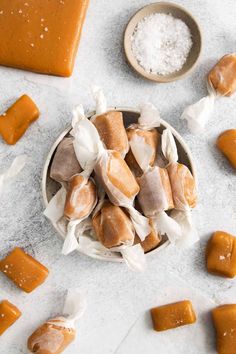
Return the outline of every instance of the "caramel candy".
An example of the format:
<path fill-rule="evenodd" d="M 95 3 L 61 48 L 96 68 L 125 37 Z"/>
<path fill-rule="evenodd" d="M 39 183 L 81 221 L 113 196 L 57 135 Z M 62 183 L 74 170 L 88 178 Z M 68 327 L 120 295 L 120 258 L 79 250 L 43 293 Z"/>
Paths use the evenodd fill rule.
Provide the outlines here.
<path fill-rule="evenodd" d="M 140 192 L 138 195 L 138 200 L 141 207 L 143 211 L 145 216 L 149 217 L 153 217 L 158 213 L 166 210 L 173 209 L 174 205 L 173 206 L 173 201 L 171 187 L 167 170 L 156 166 L 149 170 L 139 178 L 138 177 L 138 181 L 140 188 Z"/>
<path fill-rule="evenodd" d="M 123 121 L 123 116 L 121 112 L 115 111 L 109 111 L 109 112 L 93 117 L 91 120 L 96 127 L 102 141 L 108 150 L 113 150 L 118 151 L 123 156 L 125 156 L 129 148 L 128 140 L 126 132 Z"/>
<path fill-rule="evenodd" d="M 186 206 L 192 208 L 196 207 L 197 199 L 197 194 L 195 180 L 188 167 L 182 164 L 178 163 L 173 163 L 168 166 L 168 170 L 172 191 L 174 203 L 175 208 L 179 210 L 185 210 Z"/>
<path fill-rule="evenodd" d="M 39 111 L 37 107 L 30 97 L 26 95 L 22 95 L 3 115 L 0 116 L 0 133 L 7 144 L 14 145 L 22 136 L 28 128 L 32 122 L 34 122 L 39 116 Z"/>
<path fill-rule="evenodd" d="M 216 91 L 218 93 L 223 96 L 231 96 L 236 90 L 236 54 L 230 54 L 225 56 L 220 59 L 220 60 L 213 68 L 209 73 L 208 76 L 208 80 L 209 82 L 213 87 Z"/>
<path fill-rule="evenodd" d="M 21 249 L 17 247 L 10 254 L 0 261 L 0 271 L 1 271 L 20 288 L 24 291 L 28 293 L 32 292 L 35 289 L 45 281 L 47 277 L 49 272 L 47 268 L 37 261 L 34 258 L 27 254 Z"/>
<path fill-rule="evenodd" d="M 223 305 L 216 308 L 212 311 L 213 320 L 216 331 L 217 337 L 217 350 L 218 354 L 235 354 L 236 350 L 236 304 L 230 304 L 226 305 Z"/>
<path fill-rule="evenodd" d="M 149 145 L 152 150 L 152 152 L 149 163 L 149 166 L 153 166 L 156 159 L 157 154 L 157 150 L 160 137 L 160 135 L 156 129 L 145 130 L 138 128 L 128 128 L 127 130 L 128 140 L 130 141 L 136 136 L 143 138 L 146 144 Z M 131 165 L 131 170 L 133 169 Z"/>
<path fill-rule="evenodd" d="M 226 157 L 234 168 L 236 169 L 236 129 L 232 129 L 224 132 L 218 137 L 217 142 L 217 146 L 219 149 Z"/>
<path fill-rule="evenodd" d="M 21 313 L 18 308 L 6 300 L 5 300 L 0 303 L 0 336 L 12 325 L 14 324 L 21 315 Z"/>
<path fill-rule="evenodd" d="M 235 277 L 236 273 L 236 237 L 233 236 L 225 232 L 221 231 L 216 231 L 213 235 L 208 242 L 206 252 L 207 270 L 212 273 L 222 276 L 231 278 Z"/>
<path fill-rule="evenodd" d="M 123 159 L 120 153 L 116 151 L 109 151 L 108 154 L 107 170 L 104 172 L 104 166 L 98 163 L 95 167 L 95 170 L 109 197 L 114 204 L 116 204 L 115 199 L 113 202 L 113 194 L 111 184 L 117 189 L 126 197 L 132 200 L 136 196 L 139 191 L 139 187 L 133 175 L 125 161 Z"/>
<path fill-rule="evenodd" d="M 29 337 L 28 342 L 28 348 L 32 353 L 43 354 L 59 354 L 63 352 L 71 343 L 75 338 L 76 334 L 76 330 L 73 328 L 67 328 L 64 323 L 64 320 L 57 319 L 53 319 L 45 323 L 41 326 Z"/>
<path fill-rule="evenodd" d="M 145 253 L 146 253 L 154 249 L 159 245 L 161 241 L 161 237 L 156 231 L 153 224 L 152 220 L 150 218 L 149 222 L 151 229 L 151 231 L 149 235 L 147 236 L 146 237 L 144 241 L 141 241 L 137 234 L 135 237 L 134 244 L 140 243 Z"/>
<path fill-rule="evenodd" d="M 73 67 L 85 16 L 89 0 L 72 0 L 66 1 L 52 0 L 48 1 L 32 0 L 10 0 L 2 0 L 0 4 L 1 19 L 0 34 L 1 41 L 0 64 L 6 66 L 14 67 L 41 73 L 63 76 L 71 76 Z"/>
<path fill-rule="evenodd" d="M 55 154 L 53 160 L 50 171 L 50 177 L 55 180 L 59 182 L 67 182 L 73 176 L 81 172 L 82 170 L 76 157 L 73 145 L 73 138 L 66 138 L 62 140 L 62 141 L 58 146 Z"/>
<path fill-rule="evenodd" d="M 101 209 L 93 218 L 92 223 L 97 237 L 100 242 L 107 248 L 119 246 L 125 243 L 129 242 L 133 243 L 135 232 L 132 223 L 129 218 L 123 210 L 119 207 L 114 205 L 107 201 L 106 201 Z"/>
<path fill-rule="evenodd" d="M 159 331 L 163 331 L 186 325 L 196 323 L 196 316 L 191 302 L 187 300 L 183 301 L 170 304 L 165 305 L 151 309 L 151 313 L 153 324 L 154 330 Z"/>
<path fill-rule="evenodd" d="M 72 220 L 78 219 L 82 219 L 89 215 L 95 206 L 97 200 L 97 196 L 96 187 L 94 183 L 91 179 L 87 179 L 81 175 L 77 175 L 72 177 L 69 183 L 69 187 L 66 200 L 64 211 L 64 216 Z"/>

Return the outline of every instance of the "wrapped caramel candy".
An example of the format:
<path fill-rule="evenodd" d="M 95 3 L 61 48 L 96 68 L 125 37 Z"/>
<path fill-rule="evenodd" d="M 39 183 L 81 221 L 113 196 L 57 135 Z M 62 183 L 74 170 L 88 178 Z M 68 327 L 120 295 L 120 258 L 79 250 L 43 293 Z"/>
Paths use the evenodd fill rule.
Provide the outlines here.
<path fill-rule="evenodd" d="M 234 168 L 236 169 L 236 129 L 231 129 L 224 132 L 218 137 L 217 142 L 217 146 L 219 149 L 225 156 Z"/>
<path fill-rule="evenodd" d="M 216 330 L 217 342 L 217 350 L 218 354 L 234 354 L 236 351 L 236 304 L 226 304 L 228 305 L 223 305 L 213 309 L 212 314 L 214 325 Z"/>
<path fill-rule="evenodd" d="M 154 164 L 157 157 L 157 151 L 160 135 L 156 128 L 160 126 L 160 116 L 158 110 L 150 103 L 145 103 L 140 108 L 140 116 L 137 124 L 133 124 L 127 128 L 127 133 L 130 146 L 130 149 L 126 157 L 126 161 L 131 170 L 137 177 L 142 175 L 143 171 L 141 163 L 143 163 L 152 167 Z M 142 156 L 139 155 L 142 150 Z M 135 157 L 135 155 L 138 159 L 138 162 Z"/>
<path fill-rule="evenodd" d="M 207 79 L 207 83 L 208 95 L 196 103 L 192 105 L 187 107 L 182 114 L 181 118 L 187 120 L 190 131 L 194 133 L 201 133 L 203 130 L 209 118 L 213 111 L 214 103 L 215 99 L 219 97 L 225 96 L 230 97 L 236 90 L 236 53 L 226 55 L 220 59 L 218 63 L 212 68 L 208 75 Z"/>
<path fill-rule="evenodd" d="M 176 144 L 174 138 L 170 129 L 163 130 L 162 139 L 162 151 L 164 155 L 168 162 L 167 170 L 169 175 L 172 190 L 174 205 L 175 210 L 170 215 L 178 222 L 182 229 L 182 238 L 178 241 L 186 245 L 191 244 L 195 242 L 199 239 L 195 228 L 192 222 L 190 210 L 196 206 L 197 198 L 196 186 L 194 178 L 189 169 L 185 165 L 178 163 L 178 154 Z"/>
<path fill-rule="evenodd" d="M 211 273 L 226 277 L 233 278 L 236 276 L 236 237 L 225 232 L 221 231 L 216 231 L 212 236 L 208 242 L 206 252 L 207 270 Z"/>
<path fill-rule="evenodd" d="M 31 353 L 44 354 L 60 354 L 75 340 L 76 336 L 76 323 L 86 310 L 87 305 L 85 297 L 78 289 L 69 289 L 65 302 L 63 312 L 63 316 L 57 317 L 49 320 L 42 325 L 29 337 L 28 342 L 28 348 Z"/>
<path fill-rule="evenodd" d="M 70 138 L 64 138 L 58 146 L 54 156 L 53 159 L 50 171 L 50 177 L 58 182 L 68 182 L 70 178 L 76 174 L 80 173 L 82 170 L 79 164 L 74 151 L 73 143 L 73 139 L 72 137 Z"/>
<path fill-rule="evenodd" d="M 14 145 L 21 138 L 28 128 L 34 121 L 38 119 L 39 115 L 39 111 L 37 106 L 29 96 L 23 95 L 2 115 L 0 117 L 0 133 L 7 144 Z"/>
<path fill-rule="evenodd" d="M 196 322 L 196 316 L 194 310 L 190 301 L 186 300 L 175 303 L 165 305 L 151 309 L 151 313 L 153 324 L 154 330 L 159 331 L 163 331 L 194 323 Z"/>
<path fill-rule="evenodd" d="M 92 221 L 95 232 L 98 239 L 105 247 L 110 248 L 120 246 L 124 244 L 132 245 L 134 240 L 135 231 L 131 221 L 124 211 L 119 207 L 114 205 L 107 201 L 105 201 L 102 207 L 98 213 L 94 216 Z"/>
<path fill-rule="evenodd" d="M 124 158 L 129 149 L 129 145 L 127 136 L 126 131 L 124 125 L 122 112 L 112 110 L 112 111 L 107 108 L 107 102 L 105 97 L 100 87 L 93 87 L 93 92 L 96 102 L 96 114 L 91 119 L 92 122 L 96 127 L 100 137 L 105 146 L 109 150 L 114 150 L 119 152 Z"/>
<path fill-rule="evenodd" d="M 145 253 L 146 253 L 154 249 L 159 245 L 161 241 L 161 237 L 156 230 L 156 229 L 153 223 L 152 219 L 150 219 L 150 224 L 151 230 L 150 234 L 146 237 L 144 241 L 141 241 L 139 237 L 136 234 L 134 242 L 135 244 L 140 243 Z"/>
<path fill-rule="evenodd" d="M 114 205 L 126 208 L 129 213 L 134 226 L 137 233 L 142 241 L 150 233 L 149 220 L 136 210 L 133 205 L 135 197 L 139 191 L 139 187 L 132 173 L 120 154 L 119 152 L 105 149 L 96 129 L 94 125 L 84 116 L 84 112 L 81 111 L 82 107 L 78 107 L 77 111 L 78 117 L 73 122 L 73 129 L 71 133 L 75 138 L 74 145 L 77 158 L 81 166 L 86 173 L 90 173 L 94 170 L 99 181 L 104 188 L 110 200 Z"/>

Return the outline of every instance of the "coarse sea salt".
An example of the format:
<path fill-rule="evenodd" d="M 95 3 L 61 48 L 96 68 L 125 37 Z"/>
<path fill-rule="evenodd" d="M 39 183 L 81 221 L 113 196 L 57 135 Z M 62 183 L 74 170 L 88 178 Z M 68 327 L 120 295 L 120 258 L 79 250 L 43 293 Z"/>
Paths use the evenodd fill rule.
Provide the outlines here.
<path fill-rule="evenodd" d="M 182 20 L 175 18 L 170 14 L 155 13 L 143 18 L 137 25 L 131 39 L 132 51 L 140 66 L 142 66 L 146 72 L 154 74 L 167 75 L 180 70 L 186 61 L 192 46 L 192 42 L 191 33 L 187 25 Z"/>

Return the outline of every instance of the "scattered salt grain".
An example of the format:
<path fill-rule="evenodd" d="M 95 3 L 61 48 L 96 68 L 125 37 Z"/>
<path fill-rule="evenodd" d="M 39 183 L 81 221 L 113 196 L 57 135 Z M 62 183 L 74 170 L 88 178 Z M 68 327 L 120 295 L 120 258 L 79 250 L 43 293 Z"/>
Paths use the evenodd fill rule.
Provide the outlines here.
<path fill-rule="evenodd" d="M 44 37 L 43 33 L 42 35 L 41 33 L 40 38 L 43 39 Z"/>
<path fill-rule="evenodd" d="M 191 33 L 187 25 L 182 20 L 175 18 L 169 14 L 156 13 L 142 19 L 137 25 L 131 39 L 131 44 L 133 53 L 140 66 L 142 66 L 146 72 L 156 74 L 167 75 L 180 70 L 186 61 L 192 46 L 192 42 Z"/>
<path fill-rule="evenodd" d="M 3 14 L 3 10 L 1 10 L 0 12 L 1 16 Z"/>
<path fill-rule="evenodd" d="M 48 32 L 48 28 L 46 26 L 44 29 L 45 32 Z"/>
<path fill-rule="evenodd" d="M 225 260 L 225 256 L 221 256 L 220 254 L 219 259 L 220 260 Z"/>
<path fill-rule="evenodd" d="M 23 11 L 20 9 L 18 12 L 21 14 Z"/>

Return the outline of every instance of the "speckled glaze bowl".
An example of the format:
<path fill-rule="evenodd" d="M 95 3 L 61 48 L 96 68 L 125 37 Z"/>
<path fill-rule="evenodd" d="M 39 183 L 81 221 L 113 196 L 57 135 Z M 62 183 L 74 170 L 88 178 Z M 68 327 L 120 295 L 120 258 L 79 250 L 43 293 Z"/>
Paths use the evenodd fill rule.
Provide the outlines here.
<path fill-rule="evenodd" d="M 202 37 L 200 28 L 196 20 L 186 9 L 179 5 L 173 3 L 167 2 L 157 2 L 148 5 L 142 8 L 132 17 L 127 26 L 125 31 L 124 38 L 124 48 L 126 56 L 128 62 L 135 71 L 143 77 L 149 80 L 161 83 L 165 83 L 181 79 L 188 75 L 193 71 L 197 64 L 199 60 L 201 54 L 202 44 Z M 140 65 L 137 61 L 133 54 L 131 46 L 131 38 L 137 25 L 143 18 L 154 13 L 161 13 L 170 14 L 174 17 L 182 20 L 189 27 L 192 37 L 193 44 L 186 62 L 180 70 L 168 75 L 159 75 L 146 72 Z"/>
<path fill-rule="evenodd" d="M 70 126 L 64 130 L 56 140 L 53 145 L 48 155 L 43 169 L 42 184 L 42 191 L 45 208 L 46 208 L 50 200 L 60 187 L 60 184 L 50 178 L 50 169 L 53 157 L 57 147 L 62 140 L 67 136 L 72 128 Z M 157 129 L 160 133 L 166 128 L 170 128 L 174 136 L 176 143 L 178 151 L 179 157 L 179 162 L 185 164 L 189 168 L 193 175 L 196 181 L 196 172 L 195 167 L 191 153 L 188 147 L 182 138 L 175 129 L 171 126 L 165 121 L 161 119 L 161 126 Z M 123 107 L 111 107 L 107 110 L 115 110 L 123 112 L 124 123 L 127 128 L 131 124 L 136 123 L 140 115 L 140 111 L 138 109 Z M 123 262 L 123 259 L 120 254 L 114 252 L 114 257 L 106 256 L 108 257 L 94 256 L 93 258 L 99 259 L 105 261 L 119 262 Z M 170 244 L 167 238 L 163 237 L 161 244 L 155 249 L 145 254 L 148 256 L 151 254 L 156 254 L 164 248 Z M 60 236 L 64 239 L 66 235 L 61 231 L 56 224 L 52 224 Z M 93 111 L 86 116 L 89 118 L 94 115 Z"/>

